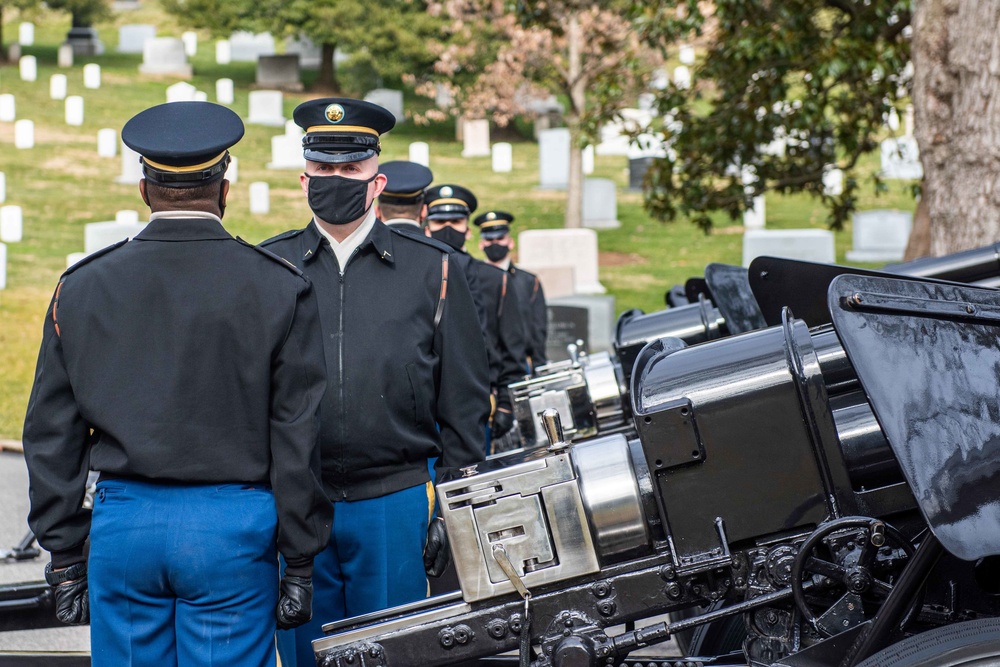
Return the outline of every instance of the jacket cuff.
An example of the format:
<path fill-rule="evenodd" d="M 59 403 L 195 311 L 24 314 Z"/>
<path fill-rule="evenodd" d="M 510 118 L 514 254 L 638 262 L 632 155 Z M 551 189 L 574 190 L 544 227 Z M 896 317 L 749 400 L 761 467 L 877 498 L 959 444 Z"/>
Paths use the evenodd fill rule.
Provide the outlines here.
<path fill-rule="evenodd" d="M 51 552 L 51 561 L 53 569 L 62 569 L 78 563 L 86 562 L 86 558 L 84 554 L 84 544 L 64 550 Z"/>
<path fill-rule="evenodd" d="M 313 558 L 290 559 L 286 559 L 285 575 L 308 578 L 312 576 L 313 572 Z"/>

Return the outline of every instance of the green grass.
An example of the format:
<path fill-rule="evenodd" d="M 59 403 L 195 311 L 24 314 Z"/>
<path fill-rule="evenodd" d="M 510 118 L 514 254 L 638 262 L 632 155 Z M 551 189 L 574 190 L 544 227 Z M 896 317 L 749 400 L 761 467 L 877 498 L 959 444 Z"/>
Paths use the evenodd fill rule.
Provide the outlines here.
<path fill-rule="evenodd" d="M 56 51 L 70 25 L 67 16 L 43 11 L 31 14 L 36 24 L 36 45 L 24 50 L 38 58 L 38 80 L 34 83 L 21 82 L 16 66 L 0 66 L 0 93 L 16 94 L 18 117 L 35 121 L 36 145 L 31 151 L 13 148 L 13 123 L 0 123 L 0 170 L 7 174 L 7 203 L 23 206 L 24 241 L 8 245 L 8 287 L 0 296 L 0 438 L 19 438 L 47 303 L 68 254 L 82 250 L 85 223 L 112 219 L 119 209 L 138 209 L 144 220 L 147 213 L 134 186 L 114 183 L 120 171 L 120 158 L 98 158 L 95 139 L 100 128 L 119 128 L 139 110 L 165 101 L 165 88 L 177 80 L 139 75 L 140 56 L 115 53 L 118 24 L 157 23 L 159 35 L 180 35 L 182 31 L 150 1 L 139 10 L 120 13 L 98 29 L 107 51 L 103 56 L 77 59 L 73 69 L 56 68 Z M 706 235 L 686 221 L 666 225 L 652 220 L 642 209 L 641 194 L 626 191 L 628 177 L 625 157 L 597 156 L 594 177 L 612 178 L 618 185 L 619 229 L 599 231 L 601 258 L 600 279 L 616 299 L 617 312 L 637 307 L 650 312 L 662 308 L 664 290 L 702 272 L 708 262 L 741 263 L 742 225 L 719 219 L 716 232 Z M 483 208 L 502 208 L 516 214 L 515 230 L 561 227 L 565 194 L 538 189 L 538 145 L 522 139 L 514 143 L 514 172 L 494 175 L 488 158 L 462 159 L 452 122 L 429 126 L 403 124 L 383 140 L 382 160 L 406 159 L 410 141 L 429 141 L 436 182 L 458 182 L 473 188 Z M 233 149 L 239 160 L 239 181 L 233 185 L 225 221 L 231 232 L 255 243 L 283 230 L 302 226 L 311 218 L 294 171 L 269 171 L 270 137 L 281 130 L 249 125 L 244 139 Z M 193 62 L 195 74 L 190 82 L 214 100 L 215 80 L 223 76 L 235 79 L 237 96 L 231 108 L 246 117 L 249 87 L 255 77 L 253 64 L 215 65 L 214 43 L 205 32 Z M 767 197 L 768 228 L 825 228 L 826 212 L 808 196 Z M 57 71 L 68 75 L 68 93 L 85 97 L 85 124 L 80 128 L 65 125 L 63 102 L 49 99 L 48 78 Z M 901 183 L 877 198 L 870 187 L 863 192 L 859 208 L 915 208 Z M 271 213 L 263 217 L 248 213 L 248 183 L 267 180 L 271 189 Z M 83 89 L 82 66 L 90 61 L 102 65 L 103 84 L 99 92 Z M 9 10 L 5 15 L 4 34 L 8 44 L 15 39 L 22 16 Z M 851 243 L 850 228 L 836 234 L 837 259 L 842 262 Z M 285 115 L 310 96 L 285 94 Z M 869 173 L 877 168 L 877 155 L 864 164 Z"/>

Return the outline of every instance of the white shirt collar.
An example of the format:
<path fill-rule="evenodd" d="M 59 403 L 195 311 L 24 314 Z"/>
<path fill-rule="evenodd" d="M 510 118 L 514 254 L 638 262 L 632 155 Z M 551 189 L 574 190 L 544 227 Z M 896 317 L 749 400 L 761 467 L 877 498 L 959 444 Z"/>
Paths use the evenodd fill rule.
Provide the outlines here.
<path fill-rule="evenodd" d="M 214 214 L 205 211 L 183 210 L 172 210 L 168 211 L 160 211 L 151 213 L 149 219 L 151 221 L 162 218 L 167 219 L 200 218 L 211 219 L 221 223 L 221 218 Z"/>
<path fill-rule="evenodd" d="M 348 261 L 353 253 L 367 237 L 373 228 L 376 219 L 375 206 L 371 206 L 361 225 L 340 243 L 321 225 L 316 222 L 316 226 L 322 235 L 329 241 L 331 250 L 336 256 L 342 274 Z"/>
<path fill-rule="evenodd" d="M 383 223 L 388 225 L 393 224 L 399 225 L 400 224 L 413 225 L 411 226 L 421 227 L 420 223 L 414 220 L 407 218 L 392 218 L 394 219 L 384 220 Z"/>

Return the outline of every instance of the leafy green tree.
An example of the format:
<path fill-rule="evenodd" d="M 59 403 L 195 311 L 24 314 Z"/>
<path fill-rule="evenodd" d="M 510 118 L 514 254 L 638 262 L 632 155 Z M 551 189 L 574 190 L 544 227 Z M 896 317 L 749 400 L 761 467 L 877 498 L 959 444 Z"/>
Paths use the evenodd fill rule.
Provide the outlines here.
<path fill-rule="evenodd" d="M 582 148 L 596 141 L 600 125 L 635 95 L 639 83 L 649 68 L 649 51 L 642 48 L 625 14 L 629 4 L 623 0 L 537 0 L 442 0 L 430 4 L 430 10 L 450 17 L 445 38 L 437 45 L 438 59 L 433 73 L 422 82 L 421 90 L 430 95 L 441 84 L 451 92 L 455 101 L 453 112 L 468 117 L 488 118 L 503 126 L 516 116 L 530 113 L 531 99 L 555 94 L 568 102 L 564 119 L 572 135 L 565 226 L 578 228 L 582 223 Z"/>
<path fill-rule="evenodd" d="M 678 43 L 697 41 L 705 50 L 688 87 L 669 84 L 656 101 L 661 116 L 671 122 L 668 157 L 656 161 L 647 176 L 646 205 L 652 216 L 668 221 L 684 215 L 707 231 L 712 225 L 711 213 L 721 211 L 735 219 L 752 205 L 753 197 L 768 191 L 809 193 L 821 199 L 830 212 L 830 225 L 839 229 L 854 209 L 859 183 L 854 171 L 861 156 L 874 150 L 883 136 L 885 119 L 900 99 L 909 95 L 911 0 L 716 0 L 712 4 L 691 0 L 633 0 L 630 14 L 644 42 L 661 50 L 666 58 L 672 57 Z M 824 193 L 823 174 L 836 167 L 845 174 L 842 194 Z"/>
<path fill-rule="evenodd" d="M 164 7 L 186 25 L 207 29 L 217 36 L 226 36 L 235 30 L 268 31 L 277 36 L 304 36 L 322 47 L 321 67 L 313 89 L 338 95 L 341 91 L 333 56 L 337 49 L 351 53 L 352 61 L 368 65 L 381 76 L 395 78 L 415 69 L 430 67 L 433 57 L 427 49 L 427 40 L 437 32 L 438 21 L 426 11 L 426 3 L 421 0 L 387 0 L 371 3 L 336 0 L 163 0 Z"/>

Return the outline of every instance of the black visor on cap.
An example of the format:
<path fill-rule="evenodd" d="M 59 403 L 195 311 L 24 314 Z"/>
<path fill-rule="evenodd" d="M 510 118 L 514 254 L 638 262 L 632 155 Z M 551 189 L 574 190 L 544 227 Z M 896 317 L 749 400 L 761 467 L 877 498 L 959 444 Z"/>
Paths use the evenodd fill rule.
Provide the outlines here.
<path fill-rule="evenodd" d="M 310 161 L 324 163 L 337 164 L 360 161 L 366 160 L 377 155 L 376 151 L 371 149 L 351 152 L 328 150 L 324 150 L 305 148 L 304 153 L 305 159 Z"/>
<path fill-rule="evenodd" d="M 498 226 L 490 228 L 482 229 L 480 235 L 484 240 L 495 240 L 503 238 L 509 234 L 509 227 L 504 225 L 505 226 Z"/>

